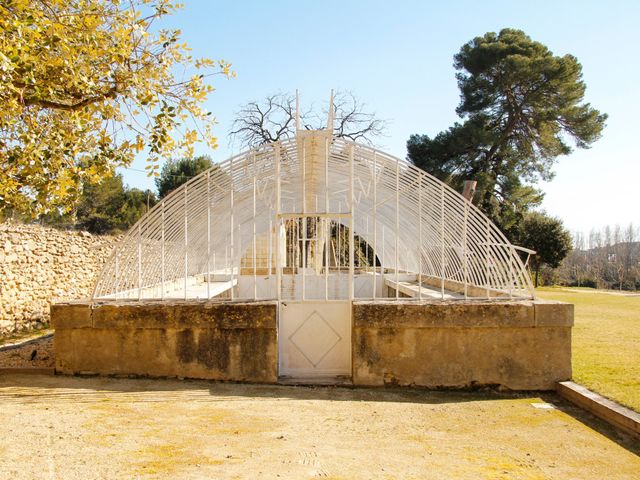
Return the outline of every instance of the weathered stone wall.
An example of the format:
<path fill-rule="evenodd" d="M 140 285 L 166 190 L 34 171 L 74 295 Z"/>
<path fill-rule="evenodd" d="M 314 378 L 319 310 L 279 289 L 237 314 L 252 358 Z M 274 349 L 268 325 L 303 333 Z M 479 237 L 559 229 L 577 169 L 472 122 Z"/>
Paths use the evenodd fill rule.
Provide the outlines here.
<path fill-rule="evenodd" d="M 136 375 L 160 377 L 174 377 L 273 383 L 277 382 L 277 302 L 219 303 L 197 301 L 153 302 L 93 303 L 89 302 L 59 303 L 52 306 L 52 324 L 55 329 L 54 343 L 57 372 L 68 374 Z"/>
<path fill-rule="evenodd" d="M 367 303 L 359 302 L 353 304 L 353 382 L 357 385 L 411 385 L 428 387 L 465 388 L 477 386 L 500 386 L 515 390 L 549 390 L 555 388 L 555 382 L 571 379 L 571 328 L 573 324 L 573 305 L 559 302 L 529 301 L 492 302 L 472 301 L 426 303 L 406 302 Z"/>
<path fill-rule="evenodd" d="M 30 328 L 49 321 L 49 306 L 53 299 L 67 299 L 89 298 L 95 277 L 115 246 L 118 237 L 108 236 L 96 236 L 85 232 L 57 230 L 36 225 L 21 225 L 2 223 L 0 227 L 0 333 Z"/>
<path fill-rule="evenodd" d="M 573 323 L 573 305 L 557 302 L 527 301 L 482 301 L 430 302 L 353 302 L 352 361 L 352 378 L 354 385 L 373 386 L 387 385 L 462 388 L 481 386 L 500 386 L 515 390 L 547 390 L 555 388 L 555 382 L 571 378 L 571 330 Z M 76 302 L 53 304 L 52 311 L 57 372 L 69 374 L 142 375 L 273 383 L 278 381 L 278 302 L 211 302 L 191 300 L 181 301 Z"/>

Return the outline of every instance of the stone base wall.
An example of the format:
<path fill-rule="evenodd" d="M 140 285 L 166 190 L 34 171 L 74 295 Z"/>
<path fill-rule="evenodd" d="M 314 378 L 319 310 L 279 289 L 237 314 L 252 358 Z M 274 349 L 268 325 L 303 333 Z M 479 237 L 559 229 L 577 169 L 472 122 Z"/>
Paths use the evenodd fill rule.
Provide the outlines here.
<path fill-rule="evenodd" d="M 459 301 L 420 304 L 413 302 L 377 304 L 358 302 L 353 304 L 353 382 L 357 385 L 381 385 L 419 386 L 435 388 L 466 388 L 480 386 L 499 386 L 515 390 L 550 390 L 555 388 L 555 382 L 571 379 L 571 328 L 573 324 L 573 304 L 536 301 L 506 302 Z"/>
<path fill-rule="evenodd" d="M 52 306 L 52 324 L 55 329 L 54 344 L 56 359 L 56 371 L 66 374 L 139 375 L 144 376 L 194 378 L 269 383 L 277 382 L 277 302 L 229 303 L 185 302 L 140 302 L 103 304 L 79 303 L 56 304 Z"/>
<path fill-rule="evenodd" d="M 57 230 L 36 225 L 20 225 L 5 223 L 0 225 L 0 334 L 8 332 L 32 328 L 40 324 L 48 324 L 50 302 L 55 299 L 66 300 L 89 297 L 96 275 L 110 254 L 117 241 L 117 237 L 109 236 L 95 236 L 85 232 Z"/>
<path fill-rule="evenodd" d="M 419 302 L 402 300 L 398 302 L 354 302 L 352 309 L 352 382 L 359 386 L 416 386 L 434 388 L 472 388 L 482 386 L 503 387 L 514 390 L 552 390 L 556 382 L 571 379 L 571 328 L 573 324 L 573 304 L 535 301 L 489 301 Z M 155 302 L 65 303 L 51 306 L 57 371 L 66 374 L 138 375 L 274 383 L 278 381 L 278 302 L 208 302 L 194 301 Z"/>

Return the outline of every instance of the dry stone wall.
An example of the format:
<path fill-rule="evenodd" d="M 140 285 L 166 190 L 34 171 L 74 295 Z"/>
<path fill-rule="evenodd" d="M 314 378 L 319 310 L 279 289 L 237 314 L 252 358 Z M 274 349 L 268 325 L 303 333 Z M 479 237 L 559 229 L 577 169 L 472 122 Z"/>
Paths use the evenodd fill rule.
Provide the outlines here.
<path fill-rule="evenodd" d="M 86 232 L 65 231 L 33 225 L 6 224 L 0 224 L 0 334 L 20 330 L 32 328 L 49 321 L 49 306 L 52 300 L 66 300 L 86 298 L 90 296 L 95 277 L 115 246 L 118 237 L 92 235 Z"/>

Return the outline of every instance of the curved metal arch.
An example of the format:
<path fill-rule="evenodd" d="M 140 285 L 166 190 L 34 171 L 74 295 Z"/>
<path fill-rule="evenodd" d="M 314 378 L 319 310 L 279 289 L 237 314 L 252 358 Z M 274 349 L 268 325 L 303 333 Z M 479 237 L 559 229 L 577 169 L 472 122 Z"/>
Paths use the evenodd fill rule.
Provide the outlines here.
<path fill-rule="evenodd" d="M 494 224 L 477 208 L 448 186 L 410 163 L 373 148 L 330 136 L 325 131 L 307 132 L 288 141 L 266 145 L 239 154 L 196 176 L 168 195 L 145 215 L 123 236 L 97 279 L 93 298 L 162 298 L 168 286 L 182 285 L 185 296 L 196 276 L 222 272 L 231 277 L 240 273 L 240 260 L 249 247 L 255 248 L 256 237 L 274 234 L 279 212 L 352 213 L 354 233 L 372 247 L 383 266 L 395 271 L 412 272 L 433 284 L 439 280 L 443 288 L 458 284 L 464 287 L 465 296 L 494 296 L 500 294 L 512 296 L 534 296 L 531 280 L 516 250 Z"/>

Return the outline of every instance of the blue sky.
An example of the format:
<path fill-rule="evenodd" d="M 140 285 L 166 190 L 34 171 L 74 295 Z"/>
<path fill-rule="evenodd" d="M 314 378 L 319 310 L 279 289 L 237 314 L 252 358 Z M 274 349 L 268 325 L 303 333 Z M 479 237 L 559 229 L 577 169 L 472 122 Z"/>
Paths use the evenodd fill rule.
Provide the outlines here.
<path fill-rule="evenodd" d="M 326 103 L 331 88 L 353 91 L 376 115 L 389 121 L 386 137 L 378 141 L 380 148 L 404 159 L 407 139 L 412 132 L 434 135 L 458 120 L 455 111 L 459 98 L 452 56 L 471 38 L 507 27 L 522 29 L 557 55 L 574 54 L 581 63 L 587 88 L 586 101 L 610 116 L 602 139 L 589 150 L 577 151 L 558 160 L 555 180 L 539 185 L 547 193 L 543 206 L 549 214 L 562 218 L 569 229 L 586 231 L 606 225 L 640 223 L 640 188 L 632 184 L 640 179 L 640 153 L 638 120 L 640 112 L 640 66 L 637 47 L 640 30 L 640 1 L 597 2 L 593 1 L 466 1 L 452 2 L 408 1 L 224 1 L 186 0 L 184 9 L 166 20 L 163 25 L 179 29 L 195 55 L 231 61 L 238 78 L 232 79 L 214 78 L 215 89 L 206 106 L 218 119 L 219 148 L 209 154 L 218 162 L 238 152 L 228 144 L 227 135 L 237 107 L 272 93 L 300 91 L 303 105 Z M 128 185 L 153 189 L 153 181 L 135 170 L 121 170 Z M 138 158 L 131 168 L 144 169 L 145 158 Z"/>

